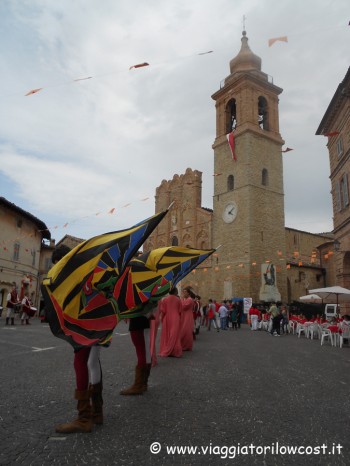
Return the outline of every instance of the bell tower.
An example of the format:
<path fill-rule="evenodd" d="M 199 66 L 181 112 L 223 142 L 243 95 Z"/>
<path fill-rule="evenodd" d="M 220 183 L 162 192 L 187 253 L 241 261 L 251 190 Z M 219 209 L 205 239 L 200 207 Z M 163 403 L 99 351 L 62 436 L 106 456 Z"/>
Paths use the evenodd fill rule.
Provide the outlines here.
<path fill-rule="evenodd" d="M 243 31 L 241 48 L 237 56 L 230 61 L 230 73 L 222 82 L 219 90 L 212 95 L 216 108 L 216 137 L 213 145 L 214 155 L 214 177 L 213 228 L 212 237 L 214 246 L 222 245 L 218 252 L 216 270 L 213 274 L 213 288 L 217 290 L 217 297 L 251 297 L 253 302 L 286 300 L 287 294 L 285 251 L 286 245 L 284 206 L 282 149 L 284 142 L 279 132 L 278 97 L 282 90 L 274 84 L 272 78 L 261 71 L 261 59 L 251 51 L 245 31 Z"/>

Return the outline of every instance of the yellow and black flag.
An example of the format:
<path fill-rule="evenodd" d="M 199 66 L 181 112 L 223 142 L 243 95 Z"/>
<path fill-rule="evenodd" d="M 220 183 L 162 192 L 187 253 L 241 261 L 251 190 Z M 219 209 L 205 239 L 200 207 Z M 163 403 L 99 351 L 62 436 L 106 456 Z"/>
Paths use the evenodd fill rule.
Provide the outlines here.
<path fill-rule="evenodd" d="M 174 287 L 188 274 L 199 265 L 213 253 L 215 249 L 206 250 L 171 246 L 155 249 L 131 260 L 124 272 L 119 278 L 114 287 L 111 299 L 115 301 L 118 311 L 122 318 L 135 317 L 141 308 L 148 303 L 155 303 L 170 291 Z"/>
<path fill-rule="evenodd" d="M 135 255 L 140 247 L 168 212 L 167 210 L 149 218 L 128 229 L 104 234 L 92 238 L 82 243 L 73 249 L 56 264 L 50 270 L 42 285 L 42 292 L 44 297 L 47 317 L 53 334 L 68 341 L 76 348 L 98 344 L 105 344 L 111 338 L 111 334 L 120 319 L 119 313 L 115 306 L 115 301 L 111 299 L 114 285 L 123 274 L 129 262 Z"/>

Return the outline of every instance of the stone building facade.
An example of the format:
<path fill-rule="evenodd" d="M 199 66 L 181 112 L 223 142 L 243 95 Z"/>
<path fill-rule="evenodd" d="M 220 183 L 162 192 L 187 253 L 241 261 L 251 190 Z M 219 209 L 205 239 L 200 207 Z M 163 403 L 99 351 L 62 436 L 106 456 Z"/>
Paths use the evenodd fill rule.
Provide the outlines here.
<path fill-rule="evenodd" d="M 43 248 L 45 248 L 44 240 L 50 241 L 51 235 L 44 222 L 40 220 L 33 215 L 12 203 L 3 197 L 0 197 L 0 306 L 6 307 L 7 294 L 11 289 L 13 283 L 16 283 L 20 295 L 26 288 L 29 292 L 29 295 L 34 305 L 38 307 L 40 280 L 40 268 L 45 265 L 41 262 Z"/>
<path fill-rule="evenodd" d="M 317 130 L 316 135 L 327 136 L 327 145 L 329 153 L 330 169 L 330 176 L 332 189 L 334 233 L 335 241 L 335 268 L 336 280 L 335 284 L 346 288 L 350 288 L 350 212 L 349 189 L 350 159 L 350 67 L 343 80 L 339 85 L 327 109 Z"/>
<path fill-rule="evenodd" d="M 171 211 L 144 245 L 144 250 L 169 245 L 189 246 L 199 248 L 220 247 L 216 253 L 185 279 L 183 285 L 191 284 L 204 299 L 215 298 L 250 297 L 255 302 L 285 301 L 290 303 L 306 293 L 308 288 L 323 286 L 328 281 L 331 285 L 333 281 L 321 261 L 321 252 L 329 249 L 327 245 L 333 243 L 333 236 L 329 234 L 314 235 L 310 233 L 285 228 L 282 151 L 283 140 L 279 132 L 278 100 L 282 90 L 274 84 L 272 78 L 261 71 L 261 59 L 250 50 L 245 32 L 243 32 L 241 50 L 230 63 L 230 75 L 223 81 L 220 89 L 212 96 L 216 106 L 216 137 L 213 145 L 214 155 L 214 183 L 213 210 L 201 207 L 202 173 L 187 167 L 185 175 L 175 175 L 171 181 L 164 180 L 156 190 L 155 212 L 163 210 L 173 202 Z M 334 259 L 331 253 L 328 257 L 327 267 Z M 231 132 L 231 146 L 227 141 Z"/>

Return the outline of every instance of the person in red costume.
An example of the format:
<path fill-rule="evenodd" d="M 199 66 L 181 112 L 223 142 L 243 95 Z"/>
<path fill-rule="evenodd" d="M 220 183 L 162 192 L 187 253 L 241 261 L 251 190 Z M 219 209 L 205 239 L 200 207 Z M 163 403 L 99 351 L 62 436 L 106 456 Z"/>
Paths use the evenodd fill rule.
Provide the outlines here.
<path fill-rule="evenodd" d="M 76 387 L 74 397 L 77 401 L 78 418 L 70 422 L 58 425 L 55 428 L 56 432 L 65 434 L 72 433 L 90 433 L 95 423 L 97 425 L 103 424 L 102 372 L 100 360 L 100 350 L 101 346 L 90 346 L 74 350 L 74 367 L 76 382 Z M 71 250 L 66 246 L 62 245 L 55 249 L 52 255 L 52 263 L 55 264 L 67 254 Z"/>
<path fill-rule="evenodd" d="M 164 357 L 172 356 L 173 357 L 182 357 L 182 350 L 180 336 L 182 304 L 178 294 L 177 288 L 175 287 L 170 291 L 168 296 L 162 299 L 159 305 L 162 327 L 159 356 Z"/>
<path fill-rule="evenodd" d="M 183 296 L 181 300 L 182 306 L 182 314 L 181 329 L 180 334 L 182 350 L 185 351 L 191 351 L 193 344 L 193 325 L 194 327 L 193 318 L 193 312 L 195 301 L 195 295 L 191 287 L 185 287 L 182 292 Z"/>
<path fill-rule="evenodd" d="M 20 303 L 19 297 L 17 291 L 17 286 L 14 282 L 11 292 L 8 293 L 7 298 L 7 306 L 6 321 L 6 325 L 10 324 L 9 323 L 10 318 L 11 320 L 11 325 L 15 325 L 14 323 L 15 311 L 16 307 L 18 307 Z"/>

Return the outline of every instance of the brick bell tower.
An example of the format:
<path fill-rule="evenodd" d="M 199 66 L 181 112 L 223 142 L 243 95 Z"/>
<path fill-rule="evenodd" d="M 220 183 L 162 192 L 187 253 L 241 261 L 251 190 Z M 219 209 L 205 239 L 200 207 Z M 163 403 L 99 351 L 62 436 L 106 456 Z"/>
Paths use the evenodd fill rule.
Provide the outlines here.
<path fill-rule="evenodd" d="M 241 49 L 235 58 L 230 61 L 230 74 L 223 80 L 220 90 L 211 95 L 216 104 L 216 137 L 213 145 L 214 153 L 214 184 L 212 245 L 222 245 L 218 252 L 216 268 L 212 275 L 213 281 L 212 287 L 217 290 L 217 297 L 251 297 L 253 302 L 286 300 L 287 288 L 285 250 L 286 246 L 284 206 L 282 147 L 284 142 L 279 132 L 278 97 L 282 89 L 273 84 L 272 78 L 261 71 L 261 59 L 251 51 L 245 31 L 243 31 Z M 231 151 L 227 136 L 233 131 L 234 156 Z"/>

